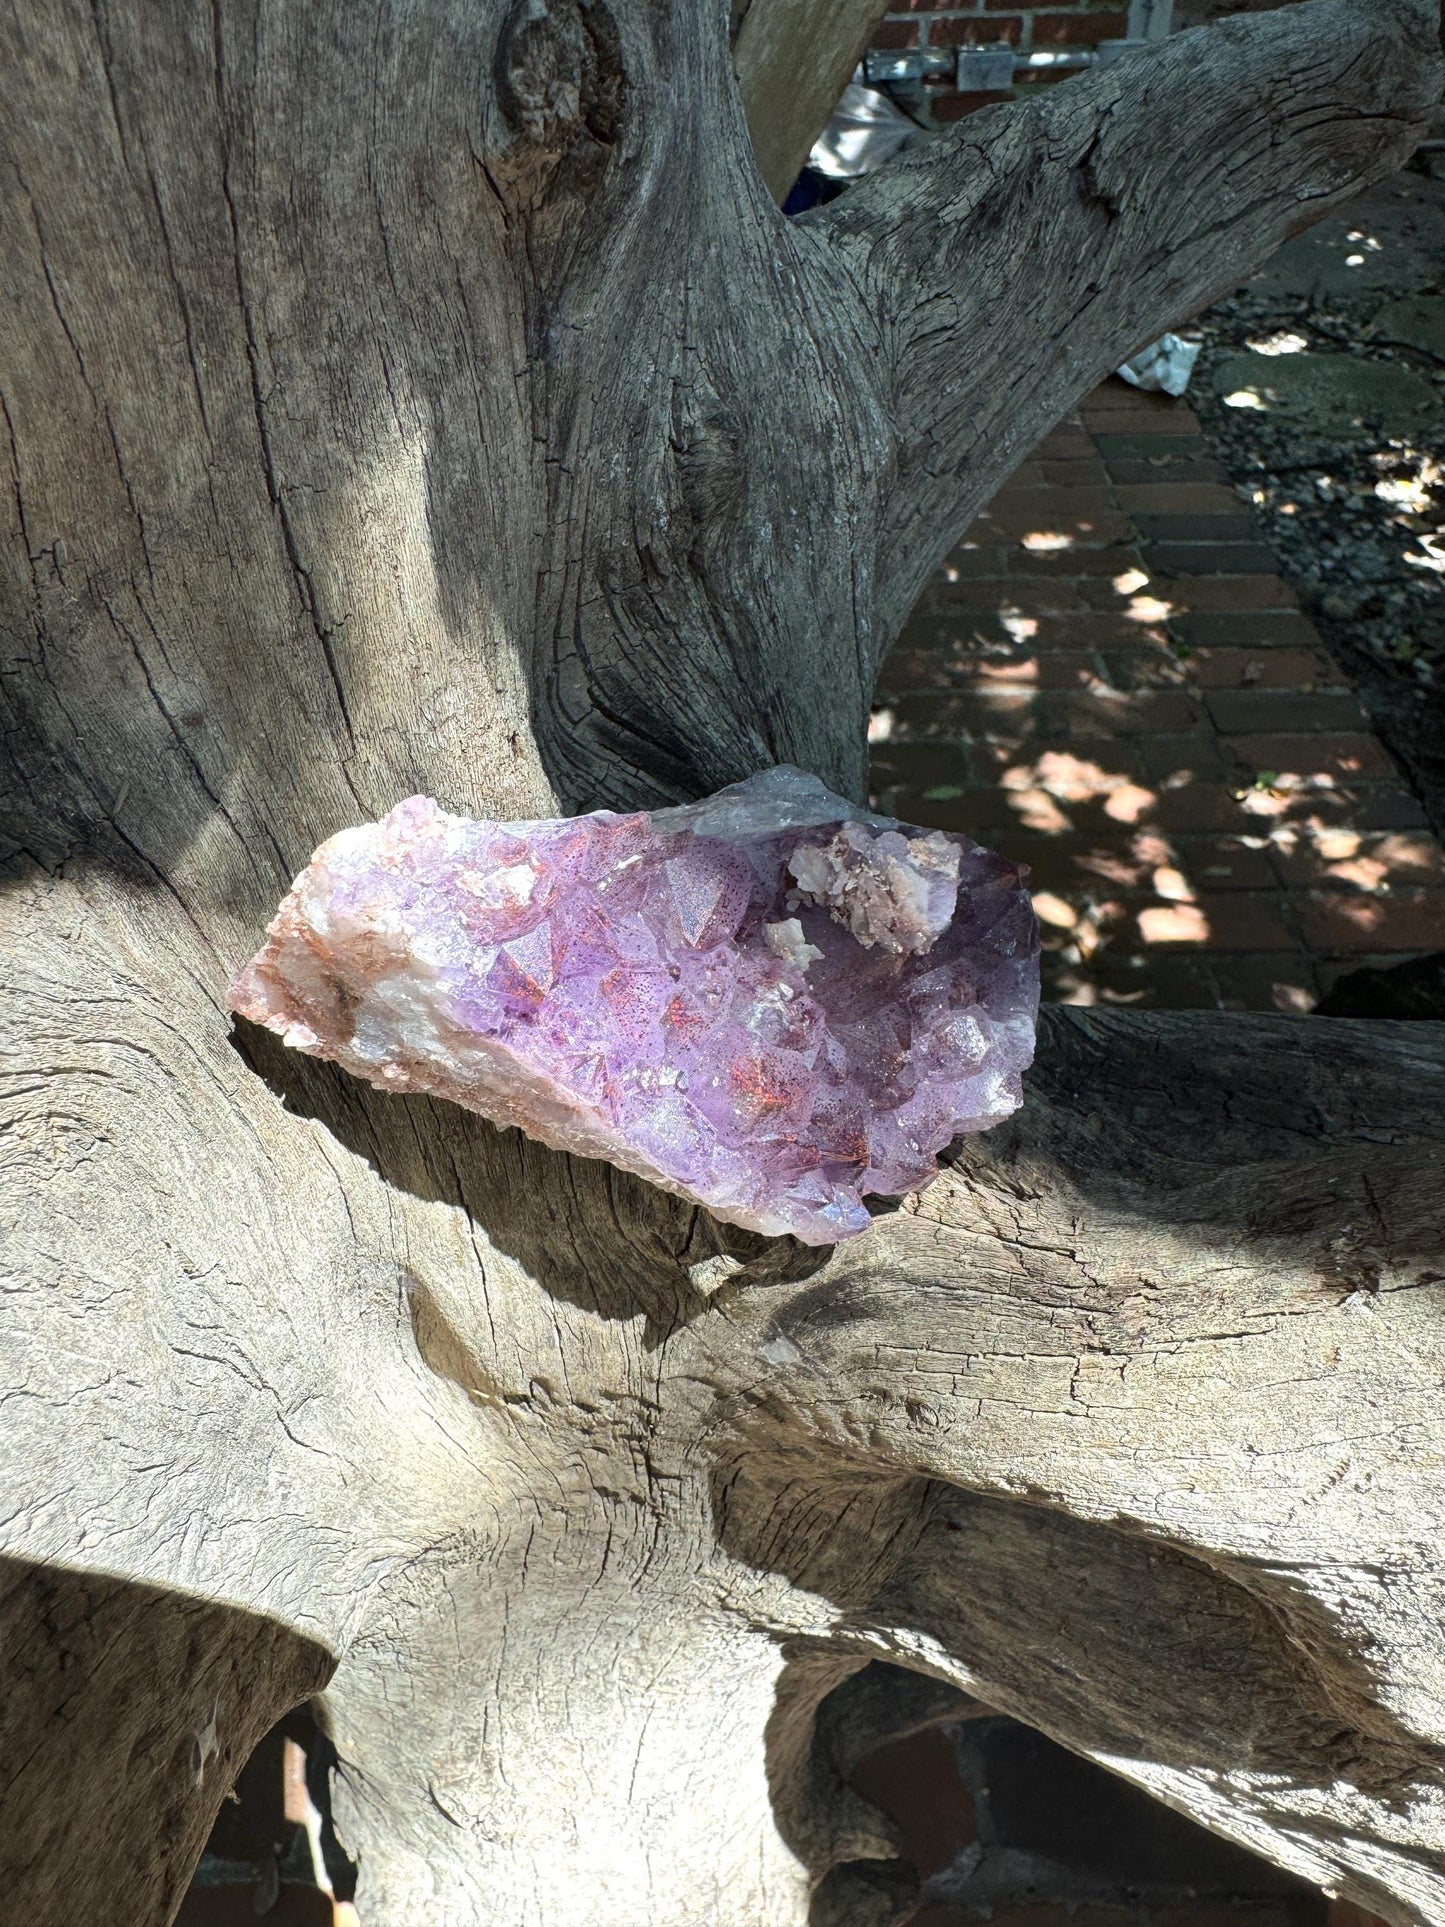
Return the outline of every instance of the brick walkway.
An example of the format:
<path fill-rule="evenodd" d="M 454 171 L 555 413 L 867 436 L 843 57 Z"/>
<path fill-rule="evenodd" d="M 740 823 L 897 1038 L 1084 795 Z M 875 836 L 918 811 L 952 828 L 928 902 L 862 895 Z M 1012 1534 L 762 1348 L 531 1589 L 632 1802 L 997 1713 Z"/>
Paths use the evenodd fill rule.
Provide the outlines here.
<path fill-rule="evenodd" d="M 1257 533 L 1249 510 L 1212 462 L 1188 404 L 1140 394 L 1115 380 L 1094 392 L 1076 419 L 1050 434 L 970 530 L 926 591 L 882 672 L 873 724 L 874 787 L 879 806 L 912 821 L 965 831 L 1030 864 L 1045 941 L 1045 997 L 1064 1002 L 1307 1011 L 1342 971 L 1445 947 L 1445 854 Z"/>

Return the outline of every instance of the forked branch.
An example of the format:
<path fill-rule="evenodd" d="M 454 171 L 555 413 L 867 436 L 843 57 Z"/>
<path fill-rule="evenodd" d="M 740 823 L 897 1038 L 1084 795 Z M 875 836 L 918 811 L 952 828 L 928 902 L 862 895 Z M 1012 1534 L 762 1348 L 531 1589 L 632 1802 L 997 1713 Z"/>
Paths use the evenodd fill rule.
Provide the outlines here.
<path fill-rule="evenodd" d="M 1403 162 L 1440 97 L 1439 10 L 1426 0 L 1314 0 L 1308 4 L 1181 34 L 1028 103 L 985 111 L 870 177 L 804 225 L 853 280 L 873 320 L 898 442 L 898 474 L 887 503 L 879 578 L 881 631 L 894 635 L 943 550 L 1064 408 L 1134 350 L 1238 282 L 1286 238 Z"/>
<path fill-rule="evenodd" d="M 770 1402 L 785 1402 L 825 1464 L 871 1462 L 880 1477 L 933 1480 L 898 1503 L 900 1521 L 916 1502 L 917 1539 L 848 1624 L 861 1650 L 923 1668 L 1044 1729 L 1255 1850 L 1399 1923 L 1445 1920 L 1445 1760 L 1437 1685 L 1442 1672 L 1438 1385 L 1445 1209 L 1440 1196 L 1445 1045 L 1424 1027 L 1050 1012 L 1027 1107 L 1013 1123 L 964 1148 L 952 1171 L 809 1282 L 754 1308 L 773 1336 Z"/>

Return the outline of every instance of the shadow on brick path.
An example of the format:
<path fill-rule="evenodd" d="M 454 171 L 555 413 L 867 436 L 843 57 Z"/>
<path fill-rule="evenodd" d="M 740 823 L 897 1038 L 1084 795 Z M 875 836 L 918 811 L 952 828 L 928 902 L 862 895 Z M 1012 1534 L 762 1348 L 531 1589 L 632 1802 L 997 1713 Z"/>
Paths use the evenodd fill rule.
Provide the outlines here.
<path fill-rule="evenodd" d="M 881 675 L 871 731 L 875 804 L 909 821 L 962 831 L 1030 865 L 1045 942 L 1045 997 L 1071 1003 L 1308 1012 L 1343 972 L 1445 947 L 1445 852 L 1262 541 L 1249 509 L 1211 459 L 1190 406 L 1108 382 L 1040 445 L 970 529 L 923 595 Z"/>

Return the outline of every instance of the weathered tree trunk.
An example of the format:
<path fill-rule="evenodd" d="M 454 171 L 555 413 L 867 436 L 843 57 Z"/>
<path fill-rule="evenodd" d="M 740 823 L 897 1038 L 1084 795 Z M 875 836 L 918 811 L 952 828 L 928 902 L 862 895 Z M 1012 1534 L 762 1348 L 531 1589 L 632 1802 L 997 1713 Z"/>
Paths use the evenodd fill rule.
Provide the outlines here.
<path fill-rule="evenodd" d="M 884 1822 L 846 1794 L 812 1712 L 829 1687 L 877 1655 L 961 1686 L 1133 1778 L 1204 1822 L 1400 1921 L 1445 1921 L 1445 1636 L 1442 1632 L 1441 1043 L 1417 1029 L 1212 1017 L 1050 1015 L 1025 1113 L 835 1254 L 747 1237 L 607 1167 L 570 1160 L 438 1103 L 384 1097 L 227 1020 L 223 988 L 315 842 L 416 790 L 493 817 L 680 799 L 786 759 L 859 792 L 872 674 L 936 559 L 1030 444 L 1103 370 L 1401 156 L 1437 93 L 1434 0 L 1329 0 L 1178 40 L 1027 106 L 980 116 L 806 222 L 783 223 L 750 159 L 721 5 L 689 0 L 216 0 L 215 6 L 31 0 L 0 23 L 0 618 L 7 747 L 6 1256 L 0 1447 L 4 1566 L 0 1893 L 16 1921 L 164 1922 L 230 1777 L 259 1730 L 325 1678 L 366 1927 L 490 1921 L 523 1927 L 785 1927 L 832 1867 L 890 1853 Z M 855 1919 L 877 1919 L 877 1885 L 857 1875 Z"/>

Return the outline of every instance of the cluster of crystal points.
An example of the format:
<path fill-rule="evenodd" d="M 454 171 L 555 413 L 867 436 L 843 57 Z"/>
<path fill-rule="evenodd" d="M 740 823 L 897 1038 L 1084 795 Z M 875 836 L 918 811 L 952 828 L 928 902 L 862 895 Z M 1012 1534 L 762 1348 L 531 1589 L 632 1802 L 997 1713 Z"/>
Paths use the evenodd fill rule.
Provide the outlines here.
<path fill-rule="evenodd" d="M 380 822 L 342 831 L 319 849 L 274 918 L 264 947 L 231 987 L 233 1009 L 385 1089 L 439 1094 L 562 1149 L 611 1160 L 742 1225 L 823 1245 L 866 1228 L 865 1194 L 902 1195 L 935 1175 L 935 1154 L 959 1132 L 985 1130 L 1021 1103 L 1020 1075 L 1032 1057 L 1038 997 L 1038 935 L 1021 870 L 958 835 L 920 830 L 867 814 L 798 770 L 783 766 L 685 808 L 504 824 L 454 817 L 423 796 L 403 801 Z"/>

